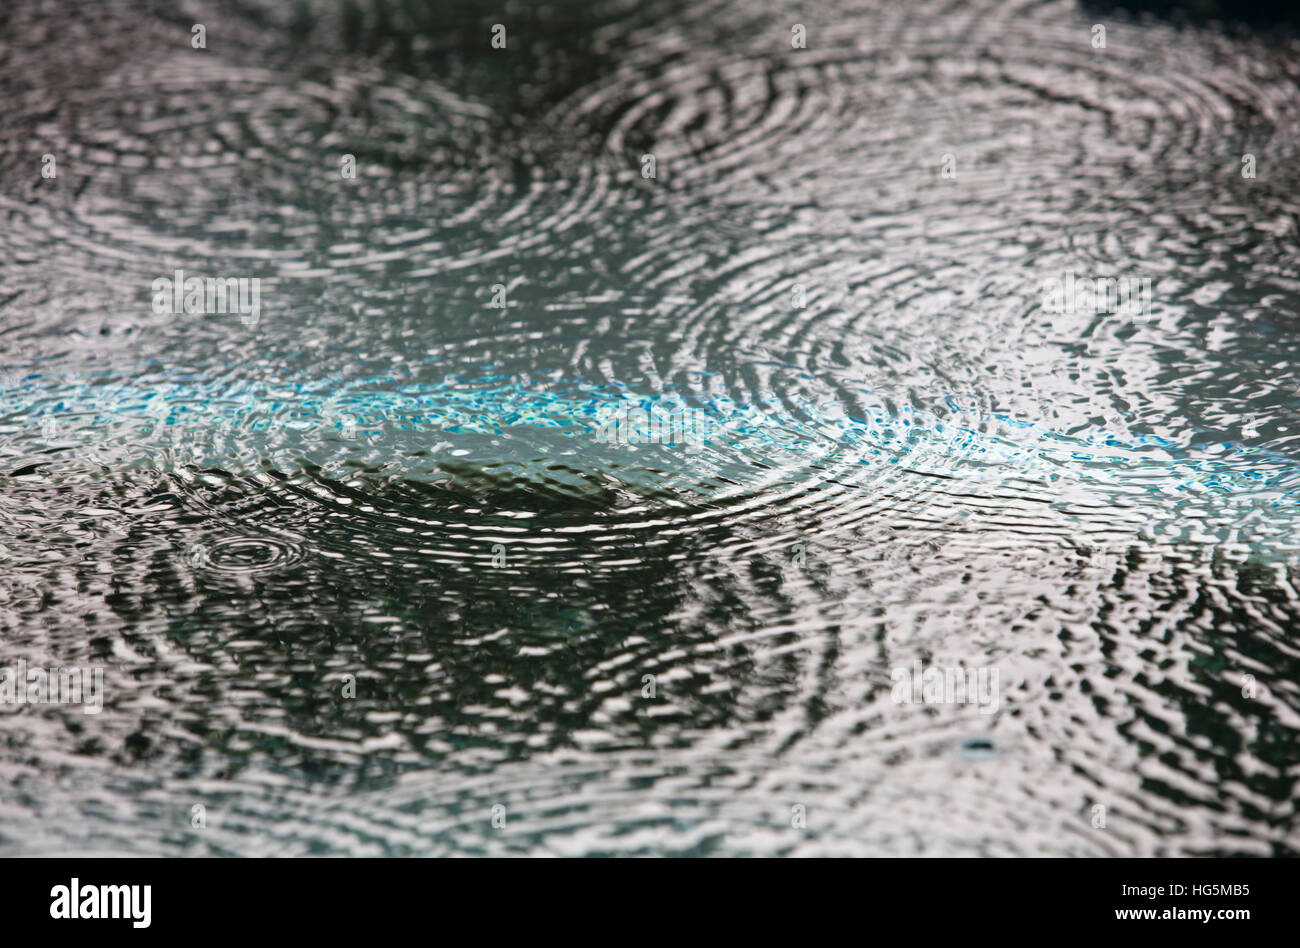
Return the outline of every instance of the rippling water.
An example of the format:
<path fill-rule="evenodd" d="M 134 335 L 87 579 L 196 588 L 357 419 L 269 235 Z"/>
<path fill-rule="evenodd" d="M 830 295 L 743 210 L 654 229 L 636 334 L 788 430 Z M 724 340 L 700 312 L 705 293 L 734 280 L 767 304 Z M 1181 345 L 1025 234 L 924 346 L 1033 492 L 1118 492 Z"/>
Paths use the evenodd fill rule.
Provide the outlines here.
<path fill-rule="evenodd" d="M 495 10 L 468 3 L 299 3 L 16 3 L 0 15 L 0 665 L 103 667 L 104 712 L 68 705 L 0 706 L 0 851 L 8 853 L 321 854 L 1300 854 L 1295 782 L 1300 751 L 1300 43 L 1284 34 L 1182 27 L 1054 2 L 841 3 L 619 2 Z M 892 675 L 917 663 L 997 670 L 999 706 L 895 703 Z M 154 280 L 185 275 L 261 281 L 257 315 L 156 313 Z M 1151 280 L 1143 312 L 1053 311 L 1043 286 L 1065 276 Z M 686 418 L 682 436 L 650 444 L 635 418 Z"/>

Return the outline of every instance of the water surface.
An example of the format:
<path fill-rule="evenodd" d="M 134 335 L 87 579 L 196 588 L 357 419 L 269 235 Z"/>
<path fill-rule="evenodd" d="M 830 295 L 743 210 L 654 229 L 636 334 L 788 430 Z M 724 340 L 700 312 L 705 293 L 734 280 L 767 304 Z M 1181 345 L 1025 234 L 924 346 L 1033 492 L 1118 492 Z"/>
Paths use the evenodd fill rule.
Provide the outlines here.
<path fill-rule="evenodd" d="M 203 855 L 683 854 L 840 855 L 1296 855 L 1300 603 L 1300 43 L 1286 35 L 1139 21 L 1062 2 L 804 3 L 797 14 L 765 1 L 552 3 L 543 11 L 452 3 L 334 2 L 169 4 L 16 2 L 0 18 L 0 663 L 104 667 L 105 708 L 0 706 L 0 852 Z M 891 671 L 917 662 L 998 669 L 998 709 L 891 701 Z M 151 286 L 175 272 L 261 281 L 259 316 L 154 313 Z M 1043 281 L 1064 275 L 1150 278 L 1151 306 L 1141 314 L 1048 311 Z M 602 419 L 628 406 L 708 419 L 707 437 L 620 445 L 599 436 Z M 492 24 L 507 26 L 507 49 L 491 48 Z"/>

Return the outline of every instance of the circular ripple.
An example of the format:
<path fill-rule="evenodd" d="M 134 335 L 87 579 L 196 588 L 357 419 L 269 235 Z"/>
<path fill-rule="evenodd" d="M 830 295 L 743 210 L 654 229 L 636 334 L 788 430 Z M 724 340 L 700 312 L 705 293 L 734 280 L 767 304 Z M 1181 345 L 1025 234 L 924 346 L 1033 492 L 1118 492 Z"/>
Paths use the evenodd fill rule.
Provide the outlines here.
<path fill-rule="evenodd" d="M 282 568 L 301 558 L 302 552 L 297 546 L 286 541 L 264 537 L 229 537 L 207 544 L 197 544 L 188 549 L 187 558 L 193 566 L 218 572 L 243 575 L 271 571 Z"/>
<path fill-rule="evenodd" d="M 638 248 L 613 275 L 659 293 L 663 328 L 651 346 L 663 384 L 687 391 L 703 377 L 731 399 L 801 421 L 808 437 L 802 457 L 776 460 L 762 488 L 785 504 L 853 517 L 862 512 L 861 490 L 890 490 L 907 470 L 954 477 L 968 487 L 1009 482 L 1033 501 L 1081 508 L 1119 501 L 1165 526 L 1192 518 L 1222 537 L 1247 508 L 1291 506 L 1298 481 L 1284 447 L 1294 439 L 1278 418 L 1270 437 L 1226 438 L 1192 407 L 1196 393 L 1167 370 L 1169 352 L 1201 349 L 1194 289 L 1164 278 L 1171 272 L 1216 270 L 1248 244 L 1260 260 L 1290 257 L 1291 225 L 1262 236 L 1250 220 L 1295 217 L 1285 186 L 1248 191 L 1236 174 L 1242 151 L 1259 141 L 1293 167 L 1298 117 L 1292 76 L 1244 66 L 1239 41 L 1111 23 L 1106 49 L 1092 48 L 1090 21 L 1054 5 L 1022 4 L 919 19 L 901 11 L 810 10 L 807 49 L 790 49 L 789 24 L 764 13 L 700 53 L 675 30 L 646 31 L 621 68 L 570 97 L 552 116 L 555 123 L 600 144 L 604 174 L 652 196 L 661 212 L 633 223 Z M 1084 277 L 1145 276 L 1157 285 L 1153 305 L 1142 317 L 1058 315 L 1045 309 L 1044 282 L 1068 272 Z M 1148 210 L 1173 180 L 1193 185 L 1172 202 L 1173 213 L 1153 218 Z M 825 470 L 832 487 L 791 497 L 779 485 L 815 483 Z M 1260 301 L 1271 289 L 1259 274 L 1245 293 Z M 681 28 L 688 32 L 721 12 L 705 9 Z M 643 155 L 655 155 L 657 178 L 638 173 Z M 826 418 L 846 422 L 829 437 L 817 428 Z M 943 176 L 943 157 L 953 156 L 954 177 Z"/>
<path fill-rule="evenodd" d="M 299 300 L 298 281 L 322 286 L 357 310 L 374 287 L 400 274 L 405 292 L 423 280 L 496 261 L 499 269 L 522 250 L 562 246 L 570 228 L 595 214 L 605 200 L 604 187 L 581 166 L 572 174 L 546 169 L 538 156 L 551 145 L 528 146 L 486 107 L 457 95 L 433 80 L 379 71 L 373 64 L 303 47 L 301 59 L 277 68 L 282 51 L 260 56 L 238 43 L 221 45 L 221 52 L 189 50 L 187 35 L 154 23 L 130 56 L 114 59 L 97 82 L 50 102 L 50 87 L 28 91 L 19 48 L 0 81 L 17 90 L 9 118 L 16 132 L 0 150 L 0 169 L 13 185 L 0 200 L 14 244 L 0 243 L 15 271 L 13 284 L 33 295 L 51 278 L 76 281 L 89 271 L 102 306 L 106 282 L 117 306 L 134 308 L 137 320 L 149 322 L 150 282 L 184 268 L 188 275 L 259 278 L 266 308 L 283 317 Z M 57 158 L 58 178 L 42 179 L 33 141 Z M 57 256 L 31 250 L 37 245 L 60 247 Z M 355 159 L 355 177 L 345 176 L 344 159 Z"/>

